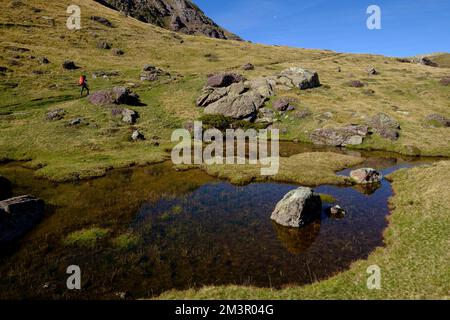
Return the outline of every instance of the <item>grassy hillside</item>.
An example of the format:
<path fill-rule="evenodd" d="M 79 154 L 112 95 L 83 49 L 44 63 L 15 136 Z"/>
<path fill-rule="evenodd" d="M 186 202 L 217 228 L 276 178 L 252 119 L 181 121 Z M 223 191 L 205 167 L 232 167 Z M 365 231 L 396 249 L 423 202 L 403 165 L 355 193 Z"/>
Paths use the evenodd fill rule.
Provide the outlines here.
<path fill-rule="evenodd" d="M 310 109 L 314 116 L 300 120 L 285 117 L 277 126 L 284 131 L 282 139 L 308 141 L 310 132 L 315 128 L 365 122 L 368 117 L 383 111 L 400 122 L 402 129 L 401 138 L 395 143 L 375 136 L 367 140 L 362 147 L 425 155 L 450 156 L 449 129 L 434 127 L 424 119 L 428 114 L 437 113 L 450 117 L 450 87 L 441 84 L 440 80 L 450 74 L 446 69 L 401 63 L 394 59 L 382 56 L 345 54 L 322 50 L 297 49 L 181 35 L 129 18 L 90 0 L 75 1 L 82 9 L 82 30 L 71 31 L 66 28 L 67 8 L 73 1 L 58 1 L 51 4 L 43 0 L 23 1 L 13 0 L 6 3 L 1 16 L 0 25 L 1 46 L 0 65 L 8 69 L 0 76 L 1 97 L 0 102 L 0 159 L 33 160 L 28 163 L 38 175 L 57 180 L 63 180 L 101 175 L 109 168 L 156 162 L 165 160 L 172 130 L 201 115 L 201 109 L 196 107 L 195 100 L 200 93 L 207 74 L 218 71 L 233 70 L 240 72 L 250 79 L 262 75 L 271 75 L 293 65 L 318 70 L 323 86 L 314 90 L 300 91 L 296 90 L 282 94 L 298 97 L 300 106 Z M 84 98 L 80 99 L 77 81 L 81 73 L 87 74 L 92 91 L 119 85 L 131 86 L 147 106 L 136 108 L 141 117 L 135 126 L 124 125 L 106 109 L 93 106 Z M 153 64 L 169 72 L 171 76 L 154 83 L 138 81 L 143 64 Z M 62 121 L 50 122 L 45 120 L 46 111 L 61 108 L 68 112 Z M 115 56 L 111 50 L 97 49 L 97 42 L 106 41 L 123 50 L 125 55 Z M 129 138 L 134 127 L 140 129 L 148 138 L 145 142 L 133 143 Z M 93 79 L 91 74 L 96 71 L 118 71 L 120 76 Z M 63 70 L 62 63 L 66 59 L 74 61 L 81 68 L 74 71 Z M 113 23 L 112 29 L 90 19 L 92 15 L 105 17 Z M 84 118 L 84 124 L 76 127 L 67 126 L 68 120 L 78 117 Z M 352 80 L 360 80 L 367 85 L 363 88 L 351 88 L 347 83 Z M 257 67 L 252 71 L 242 71 L 239 67 L 249 61 Z M 380 75 L 367 76 L 368 67 L 375 67 Z M 44 56 L 52 63 L 42 65 L 37 61 Z"/>

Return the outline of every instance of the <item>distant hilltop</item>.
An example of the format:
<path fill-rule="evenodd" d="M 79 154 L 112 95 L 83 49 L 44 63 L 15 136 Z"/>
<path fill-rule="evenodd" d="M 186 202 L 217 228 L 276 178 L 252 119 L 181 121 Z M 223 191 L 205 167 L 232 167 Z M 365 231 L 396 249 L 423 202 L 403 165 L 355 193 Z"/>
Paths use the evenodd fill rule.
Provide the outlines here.
<path fill-rule="evenodd" d="M 236 40 L 243 40 L 236 35 L 231 33 L 217 25 L 214 21 L 207 17 L 199 7 L 189 0 L 93 0 L 95 1 L 144 22 L 150 23 L 170 30 L 192 35 L 204 35 L 212 38 Z"/>

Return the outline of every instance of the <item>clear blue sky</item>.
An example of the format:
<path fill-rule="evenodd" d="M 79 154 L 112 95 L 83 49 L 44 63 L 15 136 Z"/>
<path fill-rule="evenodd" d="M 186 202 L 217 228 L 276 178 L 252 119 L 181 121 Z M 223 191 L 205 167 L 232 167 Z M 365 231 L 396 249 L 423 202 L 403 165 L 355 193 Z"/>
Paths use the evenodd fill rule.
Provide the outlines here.
<path fill-rule="evenodd" d="M 286 45 L 295 47 L 329 49 L 341 52 L 364 53 L 374 53 L 392 56 L 410 56 L 423 53 L 442 52 L 450 52 L 450 0 L 308 0 L 193 0 L 202 10 L 218 24 L 248 40 L 258 43 Z M 367 7 L 373 4 L 378 5 L 382 12 L 382 30 L 369 30 L 366 26 L 366 20 L 370 16 L 366 14 Z"/>

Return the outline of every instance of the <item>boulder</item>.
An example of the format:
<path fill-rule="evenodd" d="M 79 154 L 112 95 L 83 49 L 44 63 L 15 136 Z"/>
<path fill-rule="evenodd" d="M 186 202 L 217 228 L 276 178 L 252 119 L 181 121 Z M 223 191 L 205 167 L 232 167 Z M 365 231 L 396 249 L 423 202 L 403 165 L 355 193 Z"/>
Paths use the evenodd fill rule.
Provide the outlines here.
<path fill-rule="evenodd" d="M 38 63 L 41 64 L 48 64 L 51 62 L 45 57 L 41 57 L 39 58 L 38 59 Z"/>
<path fill-rule="evenodd" d="M 316 129 L 310 136 L 311 141 L 316 145 L 339 146 L 354 145 L 358 145 L 362 144 L 364 139 L 369 133 L 367 126 L 355 125 L 345 127 L 337 128 L 326 128 Z"/>
<path fill-rule="evenodd" d="M 277 84 L 285 85 L 289 87 L 294 87 L 298 88 L 302 90 L 318 87 L 321 85 L 320 82 L 319 77 L 317 72 L 308 70 L 298 67 L 292 67 L 281 72 L 279 76 L 276 79 Z"/>
<path fill-rule="evenodd" d="M 381 173 L 374 169 L 370 168 L 363 168 L 355 170 L 354 170 L 350 172 L 350 178 L 357 184 L 374 184 L 379 183 L 382 181 L 383 177 Z"/>
<path fill-rule="evenodd" d="M 205 114 L 222 115 L 227 117 L 231 117 L 237 119 L 243 119 L 256 114 L 257 110 L 263 105 L 265 100 L 262 96 L 255 92 L 250 91 L 240 95 L 236 96 L 227 96 L 207 106 L 204 111 Z"/>
<path fill-rule="evenodd" d="M 54 121 L 61 120 L 64 116 L 66 113 L 64 109 L 59 109 L 61 108 L 53 110 L 52 110 L 46 113 L 46 120 L 50 121 Z"/>
<path fill-rule="evenodd" d="M 97 43 L 96 46 L 99 49 L 107 50 L 111 49 L 112 45 L 106 41 L 101 41 Z"/>
<path fill-rule="evenodd" d="M 71 120 L 70 120 L 68 124 L 70 126 L 75 126 L 80 125 L 83 121 L 83 119 L 81 118 L 75 118 Z"/>
<path fill-rule="evenodd" d="M 238 74 L 234 73 L 219 73 L 217 74 L 210 75 L 208 76 L 207 85 L 209 87 L 227 87 L 234 83 L 240 82 L 244 80 L 245 80 L 244 77 Z"/>
<path fill-rule="evenodd" d="M 88 97 L 88 101 L 93 104 L 99 106 L 114 105 L 112 104 L 119 105 L 123 104 L 130 105 L 141 105 L 138 94 L 134 93 L 129 89 L 125 87 L 115 87 L 110 90 L 106 90 L 98 91 L 93 93 Z"/>
<path fill-rule="evenodd" d="M 338 205 L 337 205 L 330 208 L 330 215 L 334 217 L 340 218 L 345 216 L 346 215 L 346 211 L 341 207 Z"/>
<path fill-rule="evenodd" d="M 352 80 L 348 82 L 348 86 L 356 88 L 361 88 L 365 86 L 363 82 L 359 80 Z"/>
<path fill-rule="evenodd" d="M 373 131 L 377 133 L 384 138 L 394 141 L 400 137 L 400 124 L 389 116 L 383 113 L 379 113 L 373 117 L 368 120 L 367 125 L 373 129 Z"/>
<path fill-rule="evenodd" d="M 113 47 L 112 52 L 115 56 L 121 56 L 125 54 L 125 53 L 122 49 L 118 48 L 114 48 Z"/>
<path fill-rule="evenodd" d="M 135 141 L 145 140 L 145 136 L 138 130 L 135 130 L 132 134 L 131 138 L 134 142 Z"/>
<path fill-rule="evenodd" d="M 136 111 L 129 109 L 123 109 L 121 113 L 122 117 L 122 121 L 128 124 L 134 124 L 139 117 L 138 113 Z"/>
<path fill-rule="evenodd" d="M 6 178 L 2 176 L 0 176 L 0 200 L 3 200 L 10 197 L 12 194 L 12 185 L 10 181 Z"/>
<path fill-rule="evenodd" d="M 0 201 L 0 247 L 4 247 L 5 245 L 9 245 L 20 238 L 40 221 L 44 214 L 44 202 L 38 198 L 28 195 L 12 198 L 6 200 Z"/>
<path fill-rule="evenodd" d="M 426 117 L 426 120 L 430 122 L 434 125 L 440 127 L 438 126 L 446 127 L 450 127 L 450 118 L 448 118 L 440 114 L 431 114 Z"/>
<path fill-rule="evenodd" d="M 250 63 L 247 63 L 243 65 L 242 68 L 244 70 L 248 71 L 253 70 L 255 69 L 254 65 Z"/>
<path fill-rule="evenodd" d="M 376 69 L 372 67 L 370 67 L 367 71 L 368 74 L 371 75 L 377 75 L 378 73 Z"/>
<path fill-rule="evenodd" d="M 260 77 L 247 82 L 246 81 L 246 86 L 251 90 L 261 95 L 264 99 L 268 99 L 274 95 L 274 87 L 275 83 L 270 80 L 270 79 L 262 77 Z"/>
<path fill-rule="evenodd" d="M 67 60 L 65 61 L 64 61 L 62 66 L 63 66 L 64 69 L 69 70 L 73 70 L 78 69 L 78 68 L 74 62 L 72 61 Z"/>
<path fill-rule="evenodd" d="M 295 108 L 292 104 L 292 99 L 284 97 L 278 99 L 273 102 L 273 108 L 277 111 L 282 112 L 295 110 Z"/>
<path fill-rule="evenodd" d="M 284 198 L 277 204 L 275 209 L 272 214 L 271 219 L 280 225 L 287 227 L 299 228 L 314 220 L 315 218 L 320 217 L 322 206 L 320 195 L 314 193 L 312 189 L 304 187 L 300 187 L 299 189 L 293 190 L 284 196 Z"/>
<path fill-rule="evenodd" d="M 140 80 L 143 81 L 154 81 L 158 80 L 159 77 L 163 75 L 164 75 L 168 74 L 161 69 L 149 64 L 146 65 L 145 64 L 140 75 Z"/>

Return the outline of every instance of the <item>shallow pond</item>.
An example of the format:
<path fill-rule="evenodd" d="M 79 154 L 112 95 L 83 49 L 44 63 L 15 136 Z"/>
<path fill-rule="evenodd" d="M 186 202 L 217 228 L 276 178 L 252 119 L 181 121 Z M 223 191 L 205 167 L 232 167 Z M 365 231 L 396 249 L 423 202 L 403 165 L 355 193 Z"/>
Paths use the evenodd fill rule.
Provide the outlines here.
<path fill-rule="evenodd" d="M 117 293 L 126 292 L 136 298 L 153 296 L 170 289 L 183 289 L 205 285 L 240 284 L 279 288 L 291 284 L 305 284 L 329 277 L 348 268 L 353 261 L 364 258 L 378 246 L 383 245 L 382 234 L 387 225 L 388 200 L 392 193 L 390 183 L 384 180 L 379 189 L 369 191 L 352 187 L 322 186 L 315 188 L 316 192 L 330 195 L 336 200 L 325 205 L 320 219 L 299 230 L 280 227 L 269 219 L 277 202 L 288 192 L 299 186 L 277 183 L 266 183 L 237 186 L 212 178 L 198 170 L 177 173 L 168 163 L 142 168 L 115 170 L 103 178 L 75 183 L 56 184 L 33 178 L 31 171 L 13 163 L 0 166 L 0 173 L 12 181 L 14 195 L 29 193 L 43 198 L 47 204 L 46 218 L 10 251 L 3 254 L 0 267 L 0 298 L 118 298 Z M 384 175 L 400 168 L 421 164 L 431 160 L 400 157 L 383 153 L 365 154 L 366 160 L 362 166 L 370 166 L 382 170 Z M 107 233 L 96 242 L 81 245 L 68 245 L 65 240 L 70 233 L 93 227 L 102 228 Z M 66 286 L 66 268 L 73 264 L 81 266 L 83 287 L 82 291 L 67 291 Z M 335 203 L 346 209 L 347 215 L 341 219 L 329 217 L 326 210 Z M 283 156 L 311 150 L 301 144 L 281 147 Z M 349 174 L 347 169 L 339 174 Z"/>

